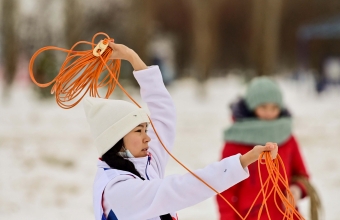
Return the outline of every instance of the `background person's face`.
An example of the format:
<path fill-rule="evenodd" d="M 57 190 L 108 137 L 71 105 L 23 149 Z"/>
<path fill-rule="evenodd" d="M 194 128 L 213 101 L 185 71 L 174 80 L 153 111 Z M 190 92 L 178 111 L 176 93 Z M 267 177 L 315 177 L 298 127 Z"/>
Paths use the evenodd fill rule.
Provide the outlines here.
<path fill-rule="evenodd" d="M 135 158 L 148 156 L 147 155 L 148 151 L 148 142 L 150 141 L 150 137 L 147 134 L 147 123 L 142 123 L 136 127 L 126 135 L 124 136 L 123 140 L 125 148 L 130 151 L 130 152 Z"/>
<path fill-rule="evenodd" d="M 277 119 L 280 113 L 280 109 L 276 104 L 272 103 L 265 103 L 256 107 L 255 112 L 255 114 L 259 119 L 264 120 L 272 120 Z"/>

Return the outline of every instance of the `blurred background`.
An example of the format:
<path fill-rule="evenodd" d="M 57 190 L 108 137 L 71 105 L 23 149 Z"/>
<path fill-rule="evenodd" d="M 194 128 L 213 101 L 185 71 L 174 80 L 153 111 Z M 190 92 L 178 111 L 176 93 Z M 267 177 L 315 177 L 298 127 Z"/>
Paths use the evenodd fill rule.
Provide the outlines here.
<path fill-rule="evenodd" d="M 332 220 L 339 219 L 340 173 L 339 147 L 340 133 L 340 0 L 209 0 L 178 0 L 166 1 L 146 0 L 140 1 L 124 0 L 0 0 L 0 200 L 0 219 L 94 219 L 92 208 L 92 183 L 95 175 L 97 154 L 81 105 L 69 110 L 59 109 L 49 88 L 40 89 L 31 82 L 28 71 L 28 63 L 34 52 L 44 46 L 51 45 L 66 48 L 81 40 L 91 41 L 93 34 L 104 31 L 118 43 L 125 44 L 137 52 L 148 65 L 159 65 L 165 82 L 176 104 L 178 117 L 177 137 L 174 155 L 192 169 L 197 169 L 219 159 L 223 143 L 222 135 L 223 129 L 231 124 L 229 104 L 244 93 L 246 83 L 255 76 L 270 75 L 276 79 L 283 91 L 286 102 L 294 117 L 294 131 L 300 143 L 303 155 L 313 183 L 321 196 L 324 212 L 323 219 Z M 65 56 L 62 52 L 43 52 L 35 62 L 35 75 L 38 82 L 49 82 L 56 76 Z M 214 198 L 194 206 L 178 212 L 180 219 L 217 219 L 219 215 Z M 140 102 L 138 87 L 131 73 L 133 68 L 123 61 L 120 82 Z M 170 159 L 166 174 L 186 172 Z M 298 203 L 301 211 L 308 220 L 308 198 Z M 127 99 L 117 88 L 111 98 Z"/>

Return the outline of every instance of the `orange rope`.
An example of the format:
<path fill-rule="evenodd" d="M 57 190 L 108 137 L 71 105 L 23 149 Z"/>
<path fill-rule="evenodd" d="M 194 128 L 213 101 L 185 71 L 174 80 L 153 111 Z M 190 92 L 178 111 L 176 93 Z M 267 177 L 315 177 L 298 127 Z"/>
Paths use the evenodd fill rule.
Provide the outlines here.
<path fill-rule="evenodd" d="M 121 61 L 119 60 L 109 60 L 112 50 L 113 49 L 109 47 L 105 50 L 100 59 L 93 55 L 94 43 L 95 38 L 99 35 L 104 35 L 107 37 L 104 41 L 107 45 L 109 41 L 114 41 L 109 36 L 104 33 L 98 33 L 93 37 L 92 42 L 81 41 L 74 44 L 70 50 L 51 46 L 44 47 L 35 52 L 32 57 L 29 64 L 29 70 L 30 76 L 33 82 L 40 87 L 47 87 L 54 83 L 51 93 L 55 93 L 57 104 L 61 107 L 67 109 L 71 108 L 78 104 L 84 96 L 88 93 L 93 97 L 100 97 L 97 89 L 108 86 L 105 98 L 109 98 L 115 88 L 117 80 L 115 80 L 119 77 Z M 48 50 L 56 50 L 66 52 L 68 53 L 66 58 L 61 67 L 57 76 L 50 82 L 42 84 L 37 82 L 34 77 L 33 70 L 33 65 L 35 60 L 39 54 Z M 92 46 L 92 50 L 82 51 L 75 51 L 74 48 L 80 44 L 87 44 Z M 107 69 L 108 74 L 100 79 L 101 75 Z"/>
<path fill-rule="evenodd" d="M 29 64 L 29 72 L 32 80 L 38 87 L 48 87 L 54 83 L 51 93 L 55 93 L 56 101 L 59 106 L 65 109 L 69 109 L 78 104 L 87 93 L 92 97 L 100 97 L 98 90 L 100 88 L 107 87 L 105 98 L 109 98 L 117 85 L 130 99 L 134 103 L 140 108 L 141 107 L 118 82 L 121 64 L 121 60 L 108 60 L 112 52 L 112 48 L 108 47 L 99 57 L 93 55 L 93 51 L 95 46 L 94 40 L 99 35 L 103 35 L 106 37 L 103 42 L 106 45 L 110 41 L 114 41 L 106 34 L 101 32 L 94 35 L 92 42 L 80 41 L 73 45 L 70 50 L 51 46 L 44 47 L 35 52 L 32 57 Z M 259 220 L 264 207 L 270 219 L 269 211 L 266 202 L 270 195 L 274 193 L 274 199 L 276 206 L 284 216 L 284 219 L 290 220 L 294 220 L 294 215 L 302 220 L 303 218 L 300 213 L 295 209 L 295 205 L 293 197 L 290 191 L 286 173 L 283 163 L 279 155 L 273 161 L 269 152 L 263 152 L 258 159 L 258 166 L 261 185 L 261 189 L 256 197 L 247 213 L 244 217 L 215 189 L 194 173 L 171 154 L 162 141 L 151 119 L 149 118 L 152 127 L 158 139 L 165 150 L 174 160 L 190 173 L 212 190 L 226 202 L 237 214 L 243 220 L 247 218 L 256 201 L 261 194 L 263 195 L 263 202 L 258 214 Z M 51 82 L 45 83 L 39 83 L 34 79 L 33 66 L 34 62 L 38 55 L 47 50 L 56 50 L 68 53 L 65 60 L 62 65 L 57 76 Z M 269 176 L 264 184 L 261 175 L 261 163 L 266 166 Z M 87 44 L 92 46 L 92 50 L 82 51 L 77 51 L 73 49 L 80 44 Z M 285 211 L 282 211 L 280 207 L 276 202 L 277 195 L 282 200 Z M 284 195 L 279 186 L 281 182 L 287 191 L 287 197 Z M 280 173 L 279 169 L 280 165 L 283 168 L 284 178 Z M 269 183 L 271 182 L 273 186 L 269 192 Z M 101 76 L 104 71 L 107 71 L 107 75 Z"/>

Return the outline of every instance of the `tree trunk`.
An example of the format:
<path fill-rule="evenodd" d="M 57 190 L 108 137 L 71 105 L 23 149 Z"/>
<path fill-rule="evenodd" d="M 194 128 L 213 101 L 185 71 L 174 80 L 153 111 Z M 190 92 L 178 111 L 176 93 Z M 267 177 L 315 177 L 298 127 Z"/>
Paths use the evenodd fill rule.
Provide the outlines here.
<path fill-rule="evenodd" d="M 147 49 L 146 47 L 148 43 L 149 38 L 148 34 L 150 29 L 150 24 L 153 18 L 153 5 L 152 0 L 144 0 L 142 1 L 133 1 L 133 3 L 128 13 L 127 19 L 128 19 L 127 23 L 129 24 L 126 30 L 126 41 L 122 43 L 124 43 L 130 48 L 134 50 L 147 65 L 151 62 L 147 56 Z M 133 83 L 136 87 L 138 84 L 131 73 L 132 69 L 130 65 L 122 61 L 121 76 L 127 79 L 128 81 Z"/>
<path fill-rule="evenodd" d="M 127 36 L 128 41 L 127 45 L 132 49 L 136 51 L 143 61 L 148 62 L 147 58 L 146 47 L 148 40 L 148 35 L 150 26 L 153 16 L 153 7 L 152 0 L 145 0 L 141 1 L 133 1 L 133 4 L 131 5 L 131 9 L 129 13 L 129 24 Z"/>
<path fill-rule="evenodd" d="M 255 69 L 257 75 L 268 75 L 272 74 L 277 66 L 277 62 L 279 49 L 279 40 L 280 26 L 282 7 L 282 0 L 253 0 L 253 7 L 252 24 L 253 34 L 251 42 L 251 48 L 249 54 L 251 66 Z"/>
<path fill-rule="evenodd" d="M 4 70 L 4 76 L 3 97 L 8 98 L 10 89 L 15 77 L 18 53 L 18 44 L 15 27 L 16 27 L 16 12 L 17 0 L 2 0 L 2 14 L 1 18 L 2 24 L 2 40 L 1 44 L 2 48 L 2 55 Z"/>
<path fill-rule="evenodd" d="M 65 38 L 66 46 L 67 48 L 71 48 L 75 43 L 84 39 L 81 39 L 83 27 L 82 22 L 83 24 L 82 17 L 81 6 L 78 0 L 64 0 L 64 4 L 65 22 Z"/>
<path fill-rule="evenodd" d="M 192 0 L 191 3 L 192 7 L 193 23 L 193 46 L 192 50 L 193 56 L 193 68 L 195 77 L 197 78 L 199 82 L 203 82 L 207 80 L 210 74 L 215 56 L 216 51 L 217 33 L 216 20 L 214 14 L 215 10 L 218 6 L 218 1 Z"/>

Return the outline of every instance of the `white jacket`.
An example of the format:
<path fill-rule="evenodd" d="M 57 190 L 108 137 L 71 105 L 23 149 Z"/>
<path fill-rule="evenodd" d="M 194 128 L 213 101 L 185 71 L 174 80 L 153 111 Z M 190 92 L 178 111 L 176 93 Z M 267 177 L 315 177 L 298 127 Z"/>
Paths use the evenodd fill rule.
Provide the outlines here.
<path fill-rule="evenodd" d="M 112 169 L 103 161 L 98 161 L 98 170 L 94 184 L 94 209 L 96 220 L 101 220 L 110 216 L 109 220 L 113 219 L 124 220 L 160 220 L 159 216 L 169 213 L 174 217 L 176 216 L 175 212 L 181 209 L 194 205 L 207 199 L 215 195 L 215 192 L 210 189 L 192 175 L 188 173 L 183 175 L 172 175 L 164 178 L 165 166 L 169 156 L 159 142 L 153 130 L 150 125 L 148 133 L 151 139 L 149 143 L 149 150 L 151 157 L 134 158 L 130 159 L 134 164 L 138 171 L 146 180 L 144 181 L 129 172 Z M 146 102 L 150 112 L 150 117 L 154 124 L 163 142 L 170 151 L 173 148 L 175 136 L 175 123 L 176 119 L 175 110 L 171 97 L 163 83 L 160 71 L 158 66 L 152 66 L 145 70 L 138 71 L 134 71 L 134 75 L 140 86 L 142 99 Z M 239 161 L 240 154 L 223 159 L 222 161 L 213 163 L 202 169 L 193 172 L 199 176 L 217 190 L 221 192 L 250 176 L 249 175 L 248 169 L 243 169 Z"/>

